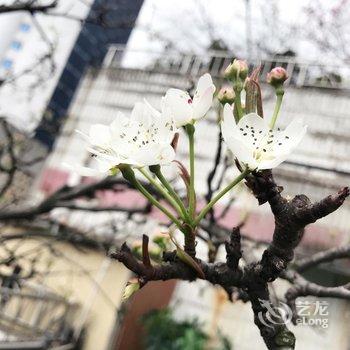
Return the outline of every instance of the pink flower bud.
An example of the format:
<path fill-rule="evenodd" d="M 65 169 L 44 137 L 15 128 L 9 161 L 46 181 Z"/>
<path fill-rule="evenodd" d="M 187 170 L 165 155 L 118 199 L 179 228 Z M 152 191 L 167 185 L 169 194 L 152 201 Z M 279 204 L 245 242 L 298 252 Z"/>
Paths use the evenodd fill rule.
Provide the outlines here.
<path fill-rule="evenodd" d="M 232 80 L 237 78 L 238 77 L 242 79 L 244 81 L 248 74 L 248 66 L 246 61 L 242 60 L 235 59 L 225 70 L 224 73 L 225 77 Z"/>
<path fill-rule="evenodd" d="M 235 94 L 234 90 L 230 87 L 222 87 L 219 92 L 217 96 L 218 99 L 220 103 L 224 105 L 225 104 L 227 103 L 230 104 L 234 103 L 235 95 Z"/>
<path fill-rule="evenodd" d="M 285 69 L 281 67 L 274 67 L 267 75 L 267 83 L 275 87 L 284 83 L 288 78 L 288 77 L 287 73 Z"/>

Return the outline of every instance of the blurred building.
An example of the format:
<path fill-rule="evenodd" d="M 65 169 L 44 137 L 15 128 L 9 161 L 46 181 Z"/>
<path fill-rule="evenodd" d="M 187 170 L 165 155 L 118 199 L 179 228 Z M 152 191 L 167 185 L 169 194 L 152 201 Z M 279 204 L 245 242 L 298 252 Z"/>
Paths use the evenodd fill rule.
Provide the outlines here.
<path fill-rule="evenodd" d="M 92 160 L 75 129 L 86 132 L 92 123 L 110 123 L 118 110 L 128 114 L 136 102 L 145 98 L 157 108 L 161 98 L 169 87 L 190 89 L 202 73 L 210 71 L 218 86 L 222 85 L 221 71 L 232 60 L 232 55 L 224 52 L 208 52 L 204 55 L 182 55 L 177 52 L 155 52 L 132 50 L 124 47 L 143 1 L 114 0 L 107 3 L 113 8 L 104 8 L 105 0 L 90 1 L 75 1 L 69 14 L 87 20 L 83 23 L 60 16 L 35 15 L 35 20 L 26 13 L 0 15 L 0 27 L 4 34 L 0 44 L 0 78 L 4 80 L 19 77 L 0 86 L 1 109 L 18 127 L 35 131 L 36 138 L 52 151 L 33 187 L 39 190 L 31 200 L 45 197 L 66 184 L 75 185 L 92 179 L 80 178 L 63 164 L 90 165 Z M 46 349 L 53 346 L 62 349 L 77 348 L 76 339 L 82 340 L 84 350 L 122 350 L 141 349 L 142 332 L 139 317 L 150 309 L 172 305 L 177 318 L 197 316 L 205 325 L 214 342 L 220 329 L 242 350 L 263 348 L 261 337 L 254 325 L 250 305 L 229 303 L 221 290 L 204 283 L 191 283 L 175 281 L 151 283 L 136 294 L 125 309 L 121 302 L 122 291 L 131 274 L 120 264 L 105 258 L 104 251 L 76 248 L 64 243 L 50 247 L 44 239 L 28 241 L 22 245 L 15 241 L 0 250 L 1 259 L 5 259 L 9 251 L 16 248 L 20 254 L 19 266 L 27 275 L 34 260 L 31 252 L 40 252 L 35 258 L 35 268 L 39 273 L 32 283 L 14 284 L 16 271 L 1 269 L 0 308 L 0 349 Z M 350 69 L 346 67 L 328 66 L 298 60 L 293 57 L 271 57 L 263 61 L 262 77 L 276 65 L 284 65 L 290 77 L 280 120 L 282 127 L 294 118 L 302 117 L 310 129 L 298 150 L 274 172 L 289 195 L 304 193 L 316 201 L 350 181 L 349 151 L 350 121 L 347 114 L 350 109 Z M 137 240 L 142 233 L 151 234 L 159 229 L 158 224 L 163 219 L 154 211 L 145 221 L 130 223 L 126 214 L 110 212 L 97 213 L 56 209 L 50 214 L 52 218 L 96 237 L 110 239 L 117 232 L 118 240 Z M 308 326 L 293 329 L 301 340 L 298 349 L 348 349 L 350 342 L 344 320 L 350 319 L 349 302 L 332 300 L 330 304 L 329 329 L 317 331 Z M 227 228 L 234 226 L 248 212 L 244 235 L 260 241 L 270 241 L 274 223 L 267 206 L 257 207 L 255 199 L 245 192 L 240 194 L 219 224 Z M 303 255 L 322 249 L 348 243 L 350 205 L 347 201 L 338 211 L 307 230 L 298 254 Z M 197 174 L 196 184 L 201 195 L 207 192 L 206 178 L 213 164 L 218 136 L 217 118 L 218 108 L 213 108 L 206 119 L 196 125 Z M 133 192 L 121 193 L 102 191 L 94 200 L 94 205 L 112 206 L 118 204 L 134 207 L 144 204 L 143 199 Z M 332 286 L 349 277 L 347 263 L 337 263 L 312 272 L 311 279 Z M 268 86 L 263 85 L 265 114 L 269 115 L 273 110 L 274 94 Z M 188 157 L 186 142 L 179 142 L 178 157 L 186 163 Z M 59 10 L 64 13 L 71 1 L 61 0 Z M 43 32 L 54 45 L 53 57 L 47 56 L 52 48 L 46 41 Z M 235 176 L 233 168 L 227 172 L 224 182 Z M 199 255 L 206 257 L 205 247 L 198 244 Z M 167 174 L 172 177 L 175 172 L 170 166 Z M 181 185 L 174 182 L 180 191 Z"/>
<path fill-rule="evenodd" d="M 60 0 L 58 4 L 57 15 L 39 14 L 32 16 L 26 13 L 0 14 L 0 28 L 4 37 L 0 44 L 0 113 L 19 131 L 30 132 L 36 128 L 36 139 L 49 148 L 57 135 L 79 81 L 88 66 L 100 65 L 110 43 L 126 43 L 143 0 L 130 2 L 122 0 L 109 1 L 106 9 L 104 0 L 78 1 Z M 116 312 L 121 300 L 121 295 L 128 277 L 127 270 L 106 258 L 104 252 L 91 250 L 85 251 L 77 250 L 68 244 L 56 247 L 61 253 L 52 260 L 52 253 L 44 239 L 34 239 L 20 245 L 19 264 L 14 270 L 3 265 L 0 273 L 2 284 L 0 291 L 0 349 L 43 349 L 54 348 L 67 349 L 78 348 L 77 340 L 84 343 L 84 349 L 106 349 L 111 339 L 116 320 Z M 8 245 L 3 244 L 0 250 L 0 256 L 5 259 L 11 249 L 18 250 L 18 241 L 14 240 Z M 26 150 L 38 156 L 42 151 L 36 144 Z M 31 278 L 31 267 L 35 260 L 35 278 Z M 32 187 L 26 182 L 26 188 L 21 188 L 24 194 Z M 33 171 L 38 172 L 38 163 Z M 17 267 L 22 273 L 17 276 Z M 20 189 L 16 181 L 14 188 Z"/>
<path fill-rule="evenodd" d="M 110 1 L 98 0 L 93 0 L 85 22 L 80 27 L 79 34 L 76 39 L 67 59 L 54 91 L 53 92 L 47 105 L 44 116 L 40 124 L 36 129 L 36 138 L 50 148 L 51 148 L 56 136 L 65 117 L 77 87 L 87 67 L 96 66 L 100 65 L 107 51 L 108 47 L 111 43 L 126 44 L 133 28 L 140 9 L 144 0 L 126 1 L 128 0 L 114 0 Z"/>
<path fill-rule="evenodd" d="M 104 253 L 91 249 L 83 248 L 81 244 L 79 250 L 67 243 L 55 242 L 51 244 L 43 238 L 26 240 L 19 248 L 17 239 L 7 244 L 3 244 L 0 248 L 0 259 L 6 259 L 9 249 L 16 249 L 17 256 L 15 269 L 2 265 L 0 269 L 1 280 L 0 295 L 0 349 L 5 350 L 14 349 L 18 350 L 79 349 L 91 350 L 100 349 L 107 349 L 113 338 L 113 334 L 116 322 L 116 314 L 121 302 L 121 297 L 128 278 L 128 273 L 121 265 L 107 258 Z"/>
<path fill-rule="evenodd" d="M 209 71 L 215 79 L 218 87 L 222 84 L 221 71 L 232 59 L 230 54 L 214 52 L 201 56 L 166 53 L 154 53 L 128 50 L 121 46 L 111 46 L 101 68 L 91 68 L 82 81 L 69 111 L 69 116 L 46 164 L 38 185 L 44 193 L 49 193 L 66 183 L 76 184 L 84 180 L 69 171 L 61 164 L 90 165 L 91 159 L 75 130 L 86 132 L 92 123 L 109 123 L 114 119 L 118 110 L 129 113 L 135 102 L 145 98 L 155 107 L 159 107 L 160 98 L 170 86 L 188 90 L 202 73 Z M 350 136 L 350 120 L 346 117 L 350 106 L 348 96 L 350 85 L 350 69 L 342 67 L 328 66 L 298 61 L 294 58 L 282 57 L 263 61 L 262 78 L 274 66 L 281 65 L 286 68 L 290 77 L 279 124 L 283 127 L 294 118 L 303 118 L 309 129 L 306 137 L 293 155 L 275 171 L 276 176 L 288 195 L 304 193 L 314 200 L 322 198 L 350 180 L 349 154 L 347 150 Z M 176 305 L 177 317 L 196 315 L 205 321 L 209 330 L 216 330 L 216 324 L 230 335 L 234 343 L 247 344 L 239 350 L 251 349 L 251 343 L 262 344 L 257 330 L 254 326 L 249 306 L 238 303 L 230 306 L 215 287 L 206 288 L 200 283 L 189 286 L 184 282 L 178 282 L 175 288 L 167 285 L 165 293 L 173 293 L 172 298 L 163 303 Z M 299 254 L 306 254 L 322 249 L 348 243 L 350 204 L 346 203 L 338 211 L 307 229 Z M 350 340 L 344 328 L 344 317 L 350 317 L 349 302 L 332 300 L 330 314 L 330 328 L 320 333 L 314 332 L 307 327 L 299 327 L 296 331 L 303 340 L 298 349 L 311 349 L 314 343 L 320 349 L 334 348 L 335 341 L 339 350 L 347 349 Z M 239 196 L 220 224 L 231 229 L 245 213 L 250 212 L 244 231 L 247 236 L 262 241 L 270 241 L 274 223 L 267 206 L 257 207 L 256 202 L 249 194 Z M 196 125 L 197 175 L 196 183 L 201 194 L 206 194 L 206 177 L 213 164 L 218 135 L 217 116 L 218 111 L 213 109 L 207 118 Z M 336 285 L 341 279 L 348 278 L 348 266 L 340 263 L 311 273 L 314 280 L 330 285 Z M 136 196 L 123 196 L 111 193 L 100 198 L 101 203 L 120 203 L 132 206 L 139 205 L 141 198 Z M 115 333 L 120 336 L 112 349 L 121 349 L 119 344 L 130 344 L 130 330 L 124 325 L 131 321 L 126 317 L 124 324 L 116 326 Z M 71 220 L 88 227 L 96 227 L 96 218 L 93 214 L 73 213 Z M 274 94 L 269 87 L 263 84 L 265 115 L 273 112 Z M 178 157 L 186 162 L 187 156 L 186 142 L 179 142 Z M 144 311 L 135 299 L 133 318 Z M 233 168 L 224 180 L 234 177 Z M 204 295 L 203 301 L 199 295 Z"/>
<path fill-rule="evenodd" d="M 0 19 L 0 24 L 2 33 L 4 37 L 1 41 L 0 48 L 0 55 L 1 65 L 0 69 L 2 79 L 6 74 L 6 70 L 9 69 L 12 64 L 11 59 L 7 55 L 10 46 L 19 46 L 13 43 L 15 36 L 19 34 L 17 33 L 24 30 L 23 26 L 21 29 L 21 23 L 23 19 L 23 15 L 19 13 L 15 14 L 3 14 Z"/>
<path fill-rule="evenodd" d="M 3 82 L 0 88 L 0 97 L 2 101 L 1 112 L 15 125 L 26 131 L 32 131 L 40 120 L 54 91 L 81 29 L 81 22 L 39 13 L 32 15 L 23 11 L 4 14 L 0 15 L 0 30 L 5 33 L 5 39 L 0 48 L 0 77 Z M 89 13 L 91 6 L 77 1 L 69 11 L 72 16 L 78 16 L 84 20 Z M 58 13 L 65 13 L 72 4 L 70 0 L 58 1 Z"/>
<path fill-rule="evenodd" d="M 222 83 L 222 68 L 227 66 L 231 59 L 229 54 L 217 52 L 201 56 L 164 53 L 153 53 L 129 50 L 122 46 L 114 45 L 109 49 L 102 67 L 89 70 L 80 85 L 79 90 L 69 111 L 69 115 L 46 166 L 47 171 L 55 168 L 58 172 L 62 172 L 62 182 L 68 181 L 69 176 L 64 164 L 88 165 L 91 159 L 75 129 L 86 132 L 92 123 L 110 123 L 115 117 L 117 110 L 128 114 L 136 102 L 145 98 L 155 107 L 159 107 L 160 99 L 169 87 L 190 88 L 200 75 L 209 70 L 219 87 Z M 347 148 L 350 132 L 350 122 L 346 115 L 349 105 L 348 92 L 350 88 L 350 70 L 345 67 L 328 67 L 317 64 L 300 62 L 294 58 L 282 57 L 263 61 L 262 77 L 276 65 L 285 66 L 290 76 L 279 122 L 282 128 L 294 118 L 301 118 L 308 127 L 308 132 L 300 147 L 274 172 L 290 195 L 304 193 L 315 200 L 320 199 L 337 189 L 340 184 L 347 184 L 350 175 L 349 158 Z M 208 117 L 197 124 L 198 179 L 195 180 L 203 194 L 206 189 L 206 175 L 213 163 L 218 134 L 217 119 L 218 111 L 213 109 Z M 341 236 L 348 228 L 349 203 L 345 205 L 334 214 L 322 220 L 319 227 L 330 227 L 340 233 L 337 242 L 332 236 L 331 242 L 319 242 L 320 246 L 339 243 L 347 237 Z M 274 105 L 274 91 L 263 83 L 263 94 L 265 114 L 271 113 Z M 185 160 L 187 156 L 186 142 L 180 142 L 178 154 L 180 158 Z M 263 215 L 266 213 L 264 206 L 259 213 Z M 214 152 L 207 152 L 208 148 Z"/>
<path fill-rule="evenodd" d="M 13 124 L 25 132 L 36 130 L 36 138 L 50 148 L 59 129 L 60 121 L 65 115 L 80 79 L 87 66 L 99 64 L 105 55 L 109 43 L 126 43 L 133 27 L 143 0 L 132 1 L 116 0 L 106 2 L 102 0 L 83 1 L 59 0 L 56 7 L 45 13 L 36 13 L 32 15 L 24 11 L 5 14 L 0 15 L 0 28 L 4 38 L 0 45 L 0 97 L 1 101 L 0 112 Z"/>

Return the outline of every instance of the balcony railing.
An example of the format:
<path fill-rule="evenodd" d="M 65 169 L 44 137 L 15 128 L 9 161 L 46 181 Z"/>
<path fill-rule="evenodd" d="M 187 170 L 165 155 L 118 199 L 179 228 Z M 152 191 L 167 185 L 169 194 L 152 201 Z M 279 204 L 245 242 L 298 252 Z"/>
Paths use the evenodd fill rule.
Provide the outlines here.
<path fill-rule="evenodd" d="M 111 45 L 105 57 L 104 64 L 104 68 L 116 68 L 135 69 L 187 76 L 197 76 L 205 72 L 210 72 L 213 77 L 221 77 L 224 69 L 234 58 L 232 54 L 220 51 L 209 51 L 203 55 L 183 54 L 176 52 L 155 52 L 140 50 L 131 50 L 122 45 Z M 290 78 L 286 83 L 298 87 L 311 87 L 337 89 L 350 89 L 350 67 L 344 67 L 331 64 L 322 64 L 311 62 L 301 61 L 293 57 L 274 57 L 266 59 L 254 59 L 250 60 L 250 65 L 262 64 L 262 76 L 265 76 L 273 68 L 280 65 L 286 69 Z"/>
<path fill-rule="evenodd" d="M 70 344 L 73 332 L 72 325 L 74 316 L 77 310 L 77 305 L 70 303 L 64 298 L 50 291 L 43 286 L 33 284 L 25 283 L 21 286 L 3 287 L 0 288 L 0 349 L 47 349 L 54 345 Z"/>

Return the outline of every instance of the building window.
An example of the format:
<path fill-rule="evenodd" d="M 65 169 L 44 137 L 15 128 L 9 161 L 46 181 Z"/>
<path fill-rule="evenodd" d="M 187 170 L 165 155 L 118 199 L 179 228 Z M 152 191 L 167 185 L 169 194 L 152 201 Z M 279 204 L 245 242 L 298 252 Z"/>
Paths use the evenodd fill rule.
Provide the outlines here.
<path fill-rule="evenodd" d="M 12 60 L 8 59 L 4 59 L 2 62 L 2 67 L 8 70 L 8 69 L 12 68 L 13 62 Z"/>
<path fill-rule="evenodd" d="M 11 48 L 17 51 L 21 49 L 22 45 L 21 42 L 14 40 L 16 41 L 12 41 L 11 44 Z"/>
<path fill-rule="evenodd" d="M 28 32 L 30 29 L 30 25 L 26 23 L 21 23 L 20 26 L 20 31 L 24 32 Z"/>

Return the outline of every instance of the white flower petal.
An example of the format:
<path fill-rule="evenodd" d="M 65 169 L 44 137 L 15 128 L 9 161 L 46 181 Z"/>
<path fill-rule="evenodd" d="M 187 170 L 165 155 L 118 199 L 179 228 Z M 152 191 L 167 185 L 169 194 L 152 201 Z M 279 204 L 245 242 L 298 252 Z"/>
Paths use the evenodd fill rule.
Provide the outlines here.
<path fill-rule="evenodd" d="M 307 130 L 307 126 L 303 125 L 303 123 L 299 120 L 294 119 L 288 126 L 285 130 L 277 134 L 276 139 L 274 143 L 274 151 L 276 155 L 289 153 L 298 146 L 305 134 Z"/>
<path fill-rule="evenodd" d="M 97 168 L 99 172 L 104 173 L 109 173 L 110 169 L 114 167 L 116 165 L 109 162 L 98 158 L 96 158 Z"/>
<path fill-rule="evenodd" d="M 193 119 L 196 120 L 203 118 L 211 107 L 213 99 L 213 94 L 215 90 L 215 88 L 209 87 L 205 92 L 197 97 L 195 96 L 193 100 Z"/>
<path fill-rule="evenodd" d="M 238 123 L 238 127 L 243 129 L 244 130 L 251 130 L 252 127 L 256 131 L 261 131 L 266 134 L 269 130 L 269 128 L 265 120 L 255 113 L 251 113 L 242 117 Z"/>
<path fill-rule="evenodd" d="M 168 121 L 168 123 L 165 119 L 164 122 L 158 125 L 158 135 L 156 136 L 157 142 L 161 143 L 170 144 L 171 144 L 174 138 L 175 134 L 178 130 L 175 125 L 174 121 Z"/>
<path fill-rule="evenodd" d="M 258 147 L 262 147 L 267 141 L 268 136 L 269 128 L 263 118 L 254 113 L 249 113 L 251 114 L 246 115 L 239 121 L 237 126 L 239 130 L 242 140 L 246 146 L 252 149 L 253 152 Z"/>
<path fill-rule="evenodd" d="M 121 148 L 121 149 L 125 149 L 125 145 L 127 141 L 126 136 L 129 131 L 130 119 L 126 117 L 123 113 L 119 112 L 114 120 L 110 125 L 111 139 L 109 146 L 115 151 Z"/>
<path fill-rule="evenodd" d="M 88 177 L 92 177 L 101 175 L 101 171 L 88 167 L 76 165 L 72 165 L 67 163 L 62 163 L 63 166 L 74 173 L 80 176 Z"/>
<path fill-rule="evenodd" d="M 190 122 L 193 118 L 193 113 L 192 100 L 190 96 L 187 92 L 177 89 L 169 89 L 166 93 L 164 98 L 164 102 L 171 110 L 173 114 L 173 118 L 175 119 L 176 125 L 178 127 L 182 126 Z"/>
<path fill-rule="evenodd" d="M 221 123 L 221 130 L 224 136 L 224 138 L 230 139 L 231 137 L 236 138 L 240 138 L 241 136 L 238 126 L 236 124 L 235 119 L 233 113 L 233 109 L 229 104 L 225 104 L 223 112 L 223 120 Z"/>
<path fill-rule="evenodd" d="M 119 112 L 118 112 L 116 117 L 110 125 L 111 133 L 112 131 L 112 136 L 113 138 L 118 137 L 123 130 L 123 129 L 128 127 L 130 120 L 130 119 L 126 117 L 123 113 Z"/>
<path fill-rule="evenodd" d="M 109 163 L 111 168 L 123 162 L 124 159 L 122 157 L 115 155 L 104 153 L 92 147 L 88 147 L 87 150 L 89 152 L 97 157 L 102 160 Z"/>
<path fill-rule="evenodd" d="M 85 141 L 88 143 L 91 143 L 90 139 L 88 135 L 79 130 L 75 130 L 76 133 L 80 135 L 83 139 Z"/>
<path fill-rule="evenodd" d="M 198 79 L 197 87 L 194 95 L 193 102 L 193 119 L 197 120 L 203 118 L 210 108 L 212 104 L 213 99 L 213 95 L 215 91 L 215 87 L 212 80 L 210 74 L 206 73 Z"/>
<path fill-rule="evenodd" d="M 151 111 L 146 104 L 141 102 L 137 102 L 134 106 L 133 110 L 132 110 L 130 119 L 131 123 L 140 123 L 147 127 L 151 124 L 152 120 L 152 115 Z"/>
<path fill-rule="evenodd" d="M 173 117 L 172 109 L 167 105 L 164 103 L 162 103 L 161 119 L 160 117 L 159 122 L 159 123 L 166 124 L 166 123 L 170 123 L 175 125 L 175 121 Z M 162 102 L 164 99 L 163 97 Z"/>
<path fill-rule="evenodd" d="M 90 127 L 89 132 L 89 138 L 92 145 L 98 146 L 102 146 L 109 143 L 111 140 L 111 134 L 109 126 L 104 125 L 100 124 L 95 124 Z"/>
<path fill-rule="evenodd" d="M 140 166 L 147 166 L 161 164 L 161 165 L 168 164 L 175 158 L 175 152 L 170 145 L 164 145 L 156 144 L 158 145 L 153 145 L 146 147 L 135 153 L 132 157 L 133 161 L 134 161 Z"/>
<path fill-rule="evenodd" d="M 214 94 L 215 90 L 215 87 L 212 80 L 211 76 L 208 72 L 200 77 L 198 81 L 196 90 L 195 95 L 196 96 L 197 94 L 200 95 L 204 94 L 210 88 Z"/>
<path fill-rule="evenodd" d="M 145 99 L 143 100 L 145 105 L 146 106 L 153 117 L 159 118 L 161 117 L 161 113 L 150 104 L 147 100 L 147 99 L 143 98 Z"/>
<path fill-rule="evenodd" d="M 176 154 L 174 148 L 170 145 L 163 145 L 165 146 L 161 147 L 158 157 L 159 157 L 159 164 L 162 165 L 166 165 L 171 163 L 175 158 Z"/>
<path fill-rule="evenodd" d="M 252 150 L 245 145 L 242 141 L 243 140 L 230 136 L 232 135 L 228 136 L 227 135 L 224 129 L 222 129 L 222 134 L 226 144 L 229 149 L 238 160 L 243 163 L 248 165 L 250 169 L 256 169 L 258 166 L 258 164 L 255 158 L 254 158 Z"/>
<path fill-rule="evenodd" d="M 259 170 L 270 169 L 277 167 L 279 165 L 286 160 L 289 155 L 289 153 L 281 155 L 280 156 L 270 160 L 263 160 L 259 162 L 258 167 Z"/>
<path fill-rule="evenodd" d="M 226 144 L 230 150 L 237 159 L 245 164 L 248 164 L 249 168 L 254 169 L 257 167 L 257 163 L 253 156 L 253 153 L 250 147 L 247 146 L 243 141 L 237 125 L 236 124 L 234 119 L 232 107 L 228 104 L 224 105 L 223 120 L 221 124 L 221 129 L 224 140 Z"/>

